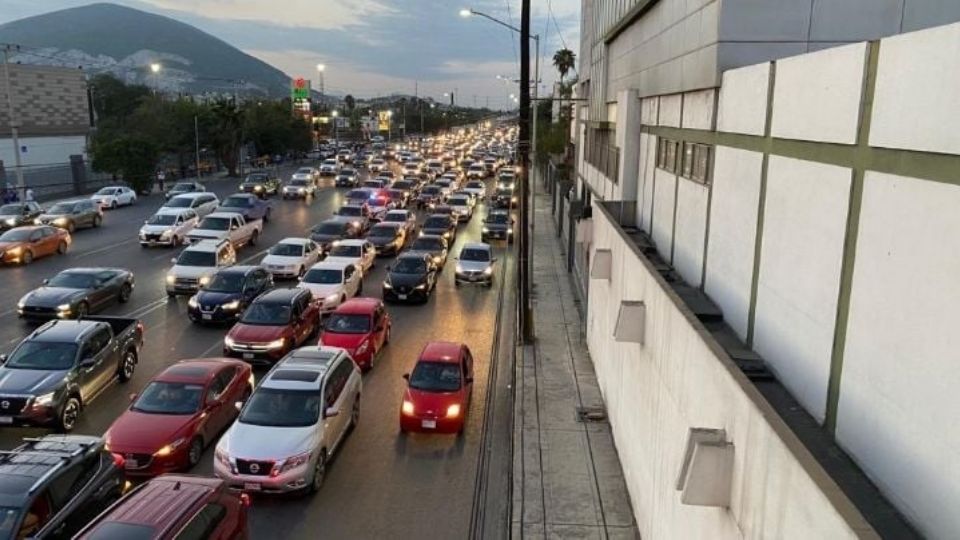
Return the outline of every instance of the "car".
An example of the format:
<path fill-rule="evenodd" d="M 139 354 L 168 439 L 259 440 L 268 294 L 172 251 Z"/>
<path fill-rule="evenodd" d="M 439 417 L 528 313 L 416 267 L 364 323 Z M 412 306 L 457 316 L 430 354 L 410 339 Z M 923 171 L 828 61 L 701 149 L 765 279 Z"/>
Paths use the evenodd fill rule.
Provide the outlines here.
<path fill-rule="evenodd" d="M 261 198 L 265 198 L 279 193 L 281 182 L 278 176 L 271 172 L 256 172 L 248 174 L 239 187 L 239 191 L 243 193 L 251 193 L 256 195 Z"/>
<path fill-rule="evenodd" d="M 345 197 L 346 203 L 348 205 L 367 205 L 369 200 L 373 194 L 373 190 L 364 188 L 354 189 L 348 192 Z"/>
<path fill-rule="evenodd" d="M 155 214 L 146 220 L 140 230 L 138 236 L 139 242 L 142 247 L 161 246 L 180 246 L 199 223 L 199 218 L 194 210 L 187 208 L 169 208 L 163 207 Z"/>
<path fill-rule="evenodd" d="M 452 213 L 458 222 L 469 222 L 473 215 L 474 202 L 471 196 L 466 194 L 456 194 L 447 199 L 446 204 L 452 208 Z"/>
<path fill-rule="evenodd" d="M 441 236 L 424 234 L 416 238 L 407 250 L 407 253 L 423 253 L 429 255 L 434 265 L 435 264 L 441 272 L 445 266 L 448 255 L 448 241 Z"/>
<path fill-rule="evenodd" d="M 355 227 L 359 228 L 362 234 L 367 232 L 371 224 L 370 212 L 365 202 L 362 204 L 347 204 L 340 207 L 335 213 L 332 219 L 350 223 Z"/>
<path fill-rule="evenodd" d="M 43 212 L 42 208 L 35 202 L 26 202 L 24 203 L 11 203 L 0 206 L 0 230 L 6 230 L 27 225 L 34 224 L 36 220 Z"/>
<path fill-rule="evenodd" d="M 497 159 L 492 157 L 484 158 L 483 163 L 484 168 L 490 173 L 494 173 L 496 170 L 499 164 Z"/>
<path fill-rule="evenodd" d="M 438 176 L 444 173 L 445 169 L 441 160 L 437 159 L 431 159 L 426 162 L 425 166 L 426 170 L 435 175 Z"/>
<path fill-rule="evenodd" d="M 390 189 L 393 190 L 402 191 L 408 195 L 407 202 L 408 203 L 416 198 L 419 192 L 420 183 L 419 179 L 408 179 L 404 179 L 398 180 L 392 183 Z"/>
<path fill-rule="evenodd" d="M 299 287 L 310 291 L 315 303 L 320 307 L 321 314 L 327 314 L 331 312 L 348 299 L 362 293 L 363 285 L 363 273 L 358 266 L 350 262 L 330 261 L 323 261 L 312 266 L 301 279 Z"/>
<path fill-rule="evenodd" d="M 369 170 L 372 172 L 378 172 L 383 170 L 387 168 L 387 164 L 385 160 L 381 158 L 375 158 L 370 160 L 369 165 Z"/>
<path fill-rule="evenodd" d="M 100 206 L 89 200 L 76 200 L 56 203 L 35 218 L 32 224 L 39 225 L 51 225 L 65 229 L 72 234 L 77 228 L 100 227 L 103 221 L 103 214 Z"/>
<path fill-rule="evenodd" d="M 39 327 L 22 340 L 10 354 L 0 356 L 0 424 L 12 426 L 49 426 L 65 432 L 72 430 L 84 409 L 90 407 L 94 399 L 116 379 L 124 383 L 131 379 L 135 371 L 143 341 L 143 325 L 138 319 L 114 317 L 89 317 L 82 320 L 52 320 Z"/>
<path fill-rule="evenodd" d="M 466 170 L 466 179 L 485 179 L 488 175 L 488 171 L 482 163 L 473 163 Z"/>
<path fill-rule="evenodd" d="M 362 187 L 368 189 L 376 191 L 386 188 L 390 183 L 389 179 L 383 178 L 373 178 L 367 180 L 363 182 Z"/>
<path fill-rule="evenodd" d="M 226 483 L 219 479 L 187 475 L 168 474 L 140 484 L 91 522 L 75 536 L 75 540 L 99 540 L 145 538 L 153 540 L 173 540 L 191 538 L 230 539 L 243 539 L 248 537 L 247 509 L 250 505 L 249 495 L 228 489 Z"/>
<path fill-rule="evenodd" d="M 346 149 L 342 149 L 337 152 L 337 159 L 341 162 L 347 164 L 353 162 L 354 156 L 352 152 Z"/>
<path fill-rule="evenodd" d="M 328 252 L 325 262 L 339 262 L 353 264 L 358 267 L 362 274 L 366 275 L 375 264 L 376 252 L 376 248 L 368 240 L 361 239 L 335 241 Z"/>
<path fill-rule="evenodd" d="M 151 378 L 139 393 L 132 395 L 129 407 L 117 417 L 103 435 L 110 451 L 124 457 L 126 475 L 134 477 L 151 477 L 170 472 L 187 471 L 198 464 L 206 446 L 214 442 L 237 416 L 236 402 L 246 400 L 253 392 L 254 386 L 252 368 L 242 361 L 230 359 L 205 358 L 178 361 Z"/>
<path fill-rule="evenodd" d="M 498 188 L 515 189 L 516 173 L 514 168 L 507 168 L 505 167 L 498 172 L 496 186 Z"/>
<path fill-rule="evenodd" d="M 409 159 L 405 161 L 401 167 L 401 171 L 405 174 L 410 173 L 418 173 L 422 171 L 422 163 Z"/>
<path fill-rule="evenodd" d="M 357 238 L 362 235 L 362 227 L 359 222 L 340 220 L 342 219 L 333 218 L 324 221 L 310 229 L 310 239 L 316 243 L 324 253 L 329 252 L 331 245 L 336 242 L 349 239 Z"/>
<path fill-rule="evenodd" d="M 54 227 L 42 225 L 44 226 L 24 226 L 11 229 L 0 235 L 0 262 L 8 264 L 19 264 L 26 265 L 30 264 L 36 259 L 55 254 L 65 254 L 72 242 L 72 237 L 66 230 Z"/>
<path fill-rule="evenodd" d="M 165 192 L 165 198 L 169 200 L 171 198 L 182 194 L 198 192 L 205 192 L 206 190 L 205 186 L 199 182 L 192 181 L 188 182 L 178 182 Z"/>
<path fill-rule="evenodd" d="M 333 158 L 329 158 L 324 160 L 321 164 L 319 168 L 320 175 L 324 177 L 329 176 L 336 176 L 340 168 L 339 160 Z"/>
<path fill-rule="evenodd" d="M 445 198 L 443 190 L 440 186 L 433 184 L 422 187 L 419 193 L 417 199 L 418 208 L 431 208 L 444 202 Z"/>
<path fill-rule="evenodd" d="M 200 219 L 215 211 L 221 202 L 214 193 L 199 192 L 197 193 L 189 193 L 176 196 L 166 201 L 160 209 L 190 209 L 194 211 Z"/>
<path fill-rule="evenodd" d="M 387 276 L 382 285 L 382 296 L 384 301 L 395 302 L 419 301 L 424 303 L 428 301 L 436 285 L 438 270 L 431 257 L 424 253 L 403 253 L 397 257 L 395 264 L 387 269 Z"/>
<path fill-rule="evenodd" d="M 457 287 L 464 283 L 475 284 L 481 284 L 488 287 L 492 286 L 494 275 L 494 264 L 497 260 L 493 255 L 491 245 L 483 243 L 467 243 L 462 247 L 457 260 L 454 282 Z"/>
<path fill-rule="evenodd" d="M 503 187 L 501 188 L 497 188 L 494 193 L 490 198 L 490 204 L 492 208 L 502 208 L 511 209 L 515 207 L 518 202 L 513 189 Z"/>
<path fill-rule="evenodd" d="M 246 220 L 242 214 L 233 212 L 218 212 L 207 215 L 188 235 L 188 239 L 192 242 L 196 242 L 204 240 L 228 240 L 236 249 L 247 245 L 256 246 L 263 229 L 263 219 Z"/>
<path fill-rule="evenodd" d="M 174 266 L 167 272 L 165 280 L 167 294 L 171 297 L 182 294 L 194 294 L 209 283 L 220 268 L 233 265 L 236 261 L 236 252 L 230 241 L 226 239 L 220 240 L 202 240 L 185 248 L 179 255 L 171 260 Z"/>
<path fill-rule="evenodd" d="M 401 209 L 395 209 L 387 212 L 382 218 L 381 223 L 397 223 L 402 225 L 405 229 L 405 233 L 408 237 L 412 237 L 417 232 L 417 221 L 416 216 L 412 211 Z"/>
<path fill-rule="evenodd" d="M 320 310 L 308 290 L 300 288 L 291 289 L 273 289 L 254 300 L 224 338 L 224 356 L 241 359 L 255 365 L 270 365 L 282 358 L 285 354 L 309 340 L 320 329 Z"/>
<path fill-rule="evenodd" d="M 367 204 L 371 219 L 379 222 L 386 213 L 388 211 L 396 207 L 386 190 L 382 189 L 377 189 L 372 192 Z"/>
<path fill-rule="evenodd" d="M 93 312 L 100 311 L 114 302 L 125 303 L 129 301 L 134 288 L 134 276 L 129 270 L 118 268 L 73 268 L 59 272 L 54 278 L 44 280 L 42 286 L 29 292 L 20 299 L 17 305 L 17 311 L 20 318 L 31 319 L 83 319 Z"/>
<path fill-rule="evenodd" d="M 485 242 L 489 239 L 499 238 L 503 239 L 512 244 L 514 240 L 514 230 L 513 232 L 514 221 L 508 210 L 500 210 L 494 209 L 489 212 L 484 221 L 481 233 L 481 240 Z"/>
<path fill-rule="evenodd" d="M 272 202 L 261 198 L 253 194 L 237 193 L 227 197 L 215 208 L 215 212 L 222 213 L 234 213 L 242 215 L 245 220 L 249 221 L 261 219 L 265 222 L 269 222 L 272 214 Z M 209 213 L 200 216 L 205 218 Z"/>
<path fill-rule="evenodd" d="M 477 180 L 473 180 L 466 183 L 462 191 L 472 194 L 475 198 L 480 199 L 485 199 L 487 192 L 486 184 L 482 181 Z"/>
<path fill-rule="evenodd" d="M 198 324 L 211 323 L 235 322 L 252 301 L 273 287 L 274 283 L 272 275 L 260 266 L 231 266 L 219 269 L 211 276 L 207 284 L 188 300 L 188 316 L 191 321 Z"/>
<path fill-rule="evenodd" d="M 274 279 L 293 278 L 302 277 L 308 268 L 319 261 L 323 254 L 322 249 L 313 241 L 307 238 L 290 237 L 282 240 L 270 248 L 260 265 L 273 275 Z"/>
<path fill-rule="evenodd" d="M 378 257 L 391 254 L 395 254 L 402 250 L 406 243 L 406 238 L 404 225 L 396 223 L 380 223 L 370 228 L 367 234 L 366 239 L 376 248 Z"/>
<path fill-rule="evenodd" d="M 441 178 L 434 181 L 433 185 L 439 186 L 443 195 L 445 199 L 451 196 L 455 190 L 456 187 L 451 179 L 447 178 Z"/>
<path fill-rule="evenodd" d="M 319 345 L 344 348 L 362 370 L 366 371 L 373 368 L 375 360 L 384 347 L 389 343 L 392 326 L 392 320 L 382 301 L 374 298 L 353 298 L 340 305 L 329 317 L 320 336 Z"/>
<path fill-rule="evenodd" d="M 137 194 L 131 189 L 124 186 L 109 186 L 100 189 L 94 194 L 90 198 L 102 208 L 116 209 L 120 206 L 126 206 L 135 204 L 137 200 Z"/>
<path fill-rule="evenodd" d="M 308 199 L 314 196 L 316 192 L 316 187 L 312 180 L 293 178 L 282 189 L 282 199 L 295 199 L 299 198 Z"/>
<path fill-rule="evenodd" d="M 450 214 L 436 213 L 430 215 L 426 218 L 421 226 L 421 234 L 426 234 L 442 236 L 452 245 L 456 238 L 457 232 L 457 220 Z"/>
<path fill-rule="evenodd" d="M 284 358 L 263 378 L 251 397 L 242 407 L 239 417 L 221 438 L 216 447 L 213 472 L 234 488 L 249 492 L 284 493 L 304 491 L 314 493 L 322 487 L 330 460 L 360 418 L 362 379 L 359 368 L 342 348 L 312 346 L 296 349 Z"/>
<path fill-rule="evenodd" d="M 335 184 L 336 187 L 353 187 L 357 186 L 359 179 L 357 171 L 353 168 L 346 167 L 341 169 L 336 175 Z"/>
<path fill-rule="evenodd" d="M 410 196 L 408 192 L 400 189 L 392 189 L 392 188 L 384 191 L 389 200 L 389 206 L 393 208 L 406 208 L 409 202 Z"/>
<path fill-rule="evenodd" d="M 291 176 L 291 180 L 306 180 L 311 185 L 315 186 L 320 177 L 319 171 L 313 167 L 300 167 Z"/>
<path fill-rule="evenodd" d="M 36 538 L 70 538 L 85 525 L 87 521 L 101 512 L 121 496 L 124 486 L 123 461 L 105 450 L 103 439 L 98 437 L 81 435 L 48 435 L 29 439 L 15 448 L 0 454 L 0 504 L 2 508 L 2 531 L 5 538 L 15 539 Z"/>
<path fill-rule="evenodd" d="M 399 425 L 401 433 L 417 432 L 424 433 L 463 434 L 471 401 L 473 382 L 473 357 L 467 345 L 458 342 L 429 342 L 421 352 L 412 371 L 404 376 L 407 381 L 401 404 Z"/>

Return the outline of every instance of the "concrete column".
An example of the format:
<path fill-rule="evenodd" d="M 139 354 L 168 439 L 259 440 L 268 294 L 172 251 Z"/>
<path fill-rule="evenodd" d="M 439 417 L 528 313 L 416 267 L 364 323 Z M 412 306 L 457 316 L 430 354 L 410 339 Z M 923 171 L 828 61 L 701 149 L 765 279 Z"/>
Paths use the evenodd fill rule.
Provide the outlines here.
<path fill-rule="evenodd" d="M 82 195 L 87 182 L 86 169 L 83 156 L 81 155 L 69 155 L 71 173 L 73 184 L 73 189 L 76 195 Z"/>
<path fill-rule="evenodd" d="M 617 180 L 620 193 L 618 199 L 623 200 L 637 201 L 638 197 L 639 163 L 641 124 L 641 102 L 636 89 L 621 90 L 617 95 L 616 130 L 615 135 L 616 145 L 620 149 L 619 160 L 619 176 Z"/>

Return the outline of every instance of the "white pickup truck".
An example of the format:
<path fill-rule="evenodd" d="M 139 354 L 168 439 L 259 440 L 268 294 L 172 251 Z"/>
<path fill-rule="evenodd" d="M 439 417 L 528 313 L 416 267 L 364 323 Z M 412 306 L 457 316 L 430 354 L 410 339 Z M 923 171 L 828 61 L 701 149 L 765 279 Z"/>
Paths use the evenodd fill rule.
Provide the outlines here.
<path fill-rule="evenodd" d="M 215 212 L 206 217 L 189 233 L 188 237 L 191 242 L 195 242 L 206 239 L 227 240 L 236 248 L 246 245 L 256 245 L 262 232 L 263 222 L 259 219 L 247 221 L 242 214 L 230 212 Z"/>

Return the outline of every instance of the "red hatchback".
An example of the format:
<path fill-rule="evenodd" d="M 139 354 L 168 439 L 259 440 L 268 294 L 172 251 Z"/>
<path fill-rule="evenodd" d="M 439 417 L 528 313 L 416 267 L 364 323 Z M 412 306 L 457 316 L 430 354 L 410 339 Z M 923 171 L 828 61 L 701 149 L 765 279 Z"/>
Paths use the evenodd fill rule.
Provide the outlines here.
<path fill-rule="evenodd" d="M 244 362 L 228 359 L 200 359 L 181 361 L 169 367 L 151 380 L 139 395 L 134 395 L 132 405 L 106 430 L 105 439 L 109 451 L 124 458 L 127 476 L 154 476 L 167 472 L 190 469 L 200 461 L 205 446 L 211 443 L 239 414 L 234 405 L 238 401 L 245 401 L 254 388 L 251 367 Z"/>
<path fill-rule="evenodd" d="M 291 350 L 302 345 L 320 329 L 320 311 L 319 304 L 313 301 L 310 291 L 302 288 L 274 289 L 260 296 L 251 304 L 224 338 L 224 356 L 240 358 L 250 363 L 265 365 L 271 365 L 279 360 Z"/>
<path fill-rule="evenodd" d="M 403 375 L 408 382 L 402 402 L 400 414 L 400 432 L 462 433 L 470 403 L 473 383 L 473 358 L 466 344 L 447 342 L 431 342 L 423 349 L 412 373 Z"/>
<path fill-rule="evenodd" d="M 345 349 L 361 369 L 368 370 L 372 368 L 375 359 L 384 346 L 389 342 L 392 323 L 382 301 L 376 298 L 358 297 L 349 300 L 340 305 L 330 316 L 319 339 L 319 345 L 333 346 Z"/>
<path fill-rule="evenodd" d="M 221 479 L 182 475 L 164 475 L 141 485 L 130 492 L 90 523 L 74 538 L 86 540 L 111 540 L 122 539 L 167 540 L 189 538 L 199 538 L 215 540 L 240 540 L 248 538 L 247 512 L 249 497 L 229 490 Z"/>

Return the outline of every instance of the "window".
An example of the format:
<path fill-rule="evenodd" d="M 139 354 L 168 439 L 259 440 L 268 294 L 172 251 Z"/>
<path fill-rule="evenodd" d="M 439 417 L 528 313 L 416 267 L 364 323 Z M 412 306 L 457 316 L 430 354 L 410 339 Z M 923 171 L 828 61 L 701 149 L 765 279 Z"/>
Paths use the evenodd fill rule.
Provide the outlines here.
<path fill-rule="evenodd" d="M 709 145 L 698 144 L 694 145 L 693 160 L 693 164 L 691 178 L 696 181 L 706 184 L 710 183 L 710 165 L 713 151 L 713 147 Z"/>
<path fill-rule="evenodd" d="M 694 158 L 694 150 L 695 146 L 693 143 L 683 142 L 683 151 L 681 161 L 681 176 L 688 178 L 692 177 Z"/>
<path fill-rule="evenodd" d="M 101 328 L 93 333 L 88 342 L 90 352 L 92 357 L 98 355 L 110 344 L 110 334 L 108 330 L 104 328 Z"/>
<path fill-rule="evenodd" d="M 209 503 L 202 508 L 180 531 L 176 536 L 176 540 L 202 540 L 213 537 L 213 534 L 226 515 L 226 510 L 221 504 Z"/>
<path fill-rule="evenodd" d="M 614 181 L 618 181 L 619 155 L 619 148 L 613 144 L 614 132 L 608 129 L 599 129 L 591 128 L 587 130 L 584 150 L 586 161 L 601 171 L 605 176 Z"/>
<path fill-rule="evenodd" d="M 92 480 L 99 468 L 101 457 L 98 453 L 87 457 L 63 472 L 51 482 L 49 490 L 55 505 L 59 508 L 64 506 L 77 497 L 86 485 Z"/>

